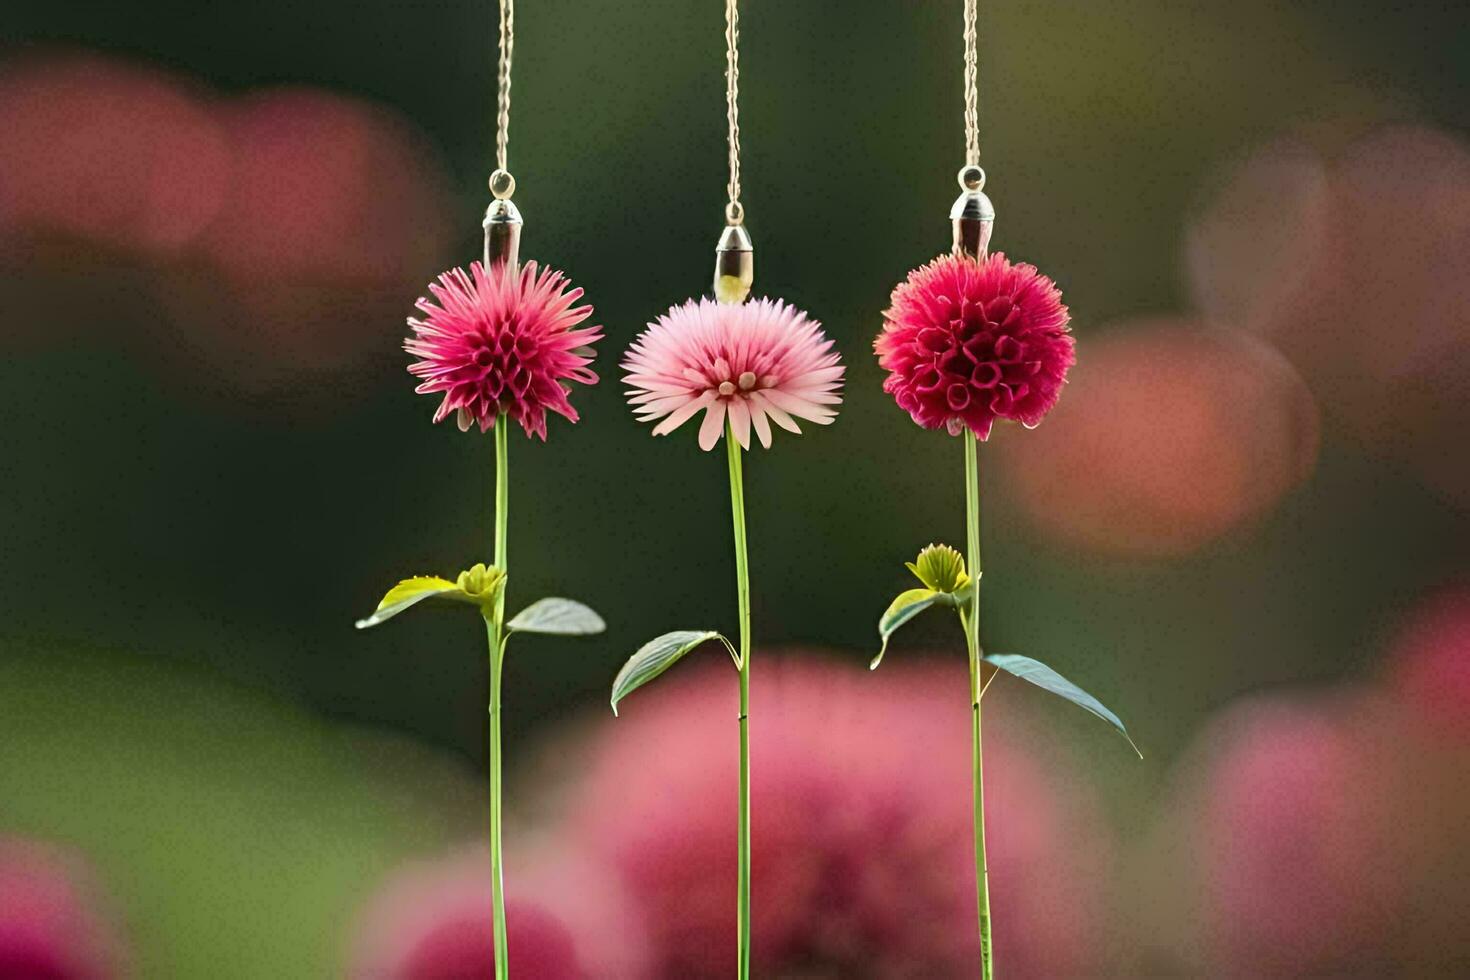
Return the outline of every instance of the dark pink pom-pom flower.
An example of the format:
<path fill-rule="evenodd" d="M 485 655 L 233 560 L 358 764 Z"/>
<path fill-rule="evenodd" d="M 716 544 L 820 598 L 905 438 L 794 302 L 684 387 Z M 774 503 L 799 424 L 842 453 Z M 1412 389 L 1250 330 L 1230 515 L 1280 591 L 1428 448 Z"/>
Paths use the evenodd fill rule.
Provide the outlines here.
<path fill-rule="evenodd" d="M 527 433 L 546 438 L 546 415 L 549 410 L 576 422 L 579 416 L 569 401 L 569 382 L 595 384 L 590 345 L 602 337 L 600 326 L 577 328 L 593 313 L 590 305 L 574 306 L 584 291 L 570 286 L 563 273 L 528 262 L 518 270 L 501 268 L 488 271 L 477 261 L 467 271 L 453 268 L 428 287 L 434 299 L 421 298 L 416 305 L 426 319 L 409 318 L 414 336 L 405 341 L 404 350 L 422 359 L 408 367 L 411 374 L 424 380 L 415 391 L 445 395 L 433 419 L 437 423 L 455 412 L 460 430 L 467 431 L 473 423 L 487 432 L 500 414 L 518 421 Z"/>
<path fill-rule="evenodd" d="M 996 418 L 1012 420 L 1034 428 L 1054 405 L 1075 358 L 1074 341 L 1067 329 L 1069 317 L 1056 284 L 1030 264 L 1010 262 L 998 252 L 977 262 L 967 257 L 943 256 L 916 270 L 893 291 L 883 330 L 874 345 L 881 366 L 890 373 L 883 386 L 920 426 L 932 429 L 945 426 L 952 435 L 967 427 L 981 439 L 987 438 Z"/>

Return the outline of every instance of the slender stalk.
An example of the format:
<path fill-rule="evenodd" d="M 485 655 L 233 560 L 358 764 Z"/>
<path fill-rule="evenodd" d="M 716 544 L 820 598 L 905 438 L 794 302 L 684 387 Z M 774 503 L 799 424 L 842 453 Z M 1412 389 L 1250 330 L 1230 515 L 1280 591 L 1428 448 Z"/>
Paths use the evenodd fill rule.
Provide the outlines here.
<path fill-rule="evenodd" d="M 982 980 L 993 978 L 993 961 L 984 821 L 984 808 L 981 709 L 981 650 L 979 642 L 979 577 L 981 572 L 977 438 L 966 431 L 962 436 L 965 456 L 967 542 L 967 566 L 974 585 L 968 616 L 963 617 L 971 679 L 972 715 L 973 814 L 978 923 L 981 947 Z"/>
<path fill-rule="evenodd" d="M 502 805 L 501 683 L 504 649 L 504 583 L 493 607 L 493 618 L 487 617 L 490 669 L 489 700 L 489 748 L 490 814 L 489 823 L 495 975 L 497 980 L 508 978 L 508 944 L 505 913 L 502 847 Z M 508 462 L 509 420 L 502 414 L 494 426 L 496 464 L 495 473 L 495 511 L 494 564 L 503 574 L 507 571 L 508 549 L 507 533 L 508 519 Z"/>
<path fill-rule="evenodd" d="M 739 939 L 737 967 L 739 980 L 748 980 L 750 974 L 751 902 L 750 873 L 750 761 L 748 723 L 751 638 L 749 573 L 746 536 L 741 448 L 727 424 L 725 436 L 728 454 L 737 580 L 737 594 L 740 632 L 739 713 L 738 719 L 740 750 L 738 840 L 738 910 L 737 915 Z"/>

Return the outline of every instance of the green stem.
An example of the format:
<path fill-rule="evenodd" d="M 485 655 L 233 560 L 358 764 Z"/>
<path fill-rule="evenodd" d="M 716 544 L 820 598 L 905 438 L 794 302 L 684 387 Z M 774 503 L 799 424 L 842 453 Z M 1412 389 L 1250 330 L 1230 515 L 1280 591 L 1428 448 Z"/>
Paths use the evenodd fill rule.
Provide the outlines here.
<path fill-rule="evenodd" d="M 504 654 L 504 587 L 503 583 L 487 623 L 490 667 L 489 703 L 489 748 L 490 814 L 489 823 L 495 975 L 497 980 L 508 978 L 508 944 L 505 913 L 502 847 L 502 805 L 501 683 Z M 509 419 L 502 414 L 494 426 L 496 463 L 495 476 L 495 511 L 494 564 L 503 574 L 507 571 L 508 481 L 508 463 Z"/>
<path fill-rule="evenodd" d="M 727 423 L 725 438 L 727 444 L 734 537 L 740 634 L 739 713 L 738 718 L 740 749 L 738 839 L 738 907 L 737 916 L 739 939 L 737 967 L 739 980 L 748 980 L 750 974 L 751 900 L 750 875 L 750 761 L 748 728 L 750 663 L 750 593 L 745 518 L 741 448 Z"/>
<path fill-rule="evenodd" d="M 981 948 L 982 980 L 991 980 L 993 973 L 992 943 L 985 839 L 981 712 L 981 650 L 979 642 L 979 580 L 981 572 L 980 537 L 980 499 L 978 477 L 978 440 L 967 431 L 962 436 L 965 455 L 967 541 L 967 567 L 974 584 L 968 616 L 964 618 L 971 681 L 972 715 L 973 817 L 978 920 Z"/>

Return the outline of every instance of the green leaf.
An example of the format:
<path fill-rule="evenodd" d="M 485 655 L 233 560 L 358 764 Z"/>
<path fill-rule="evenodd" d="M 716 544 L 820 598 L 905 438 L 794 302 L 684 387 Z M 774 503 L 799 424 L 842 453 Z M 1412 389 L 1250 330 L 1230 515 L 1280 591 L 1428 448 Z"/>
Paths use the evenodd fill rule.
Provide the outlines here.
<path fill-rule="evenodd" d="M 984 661 L 1002 670 L 1072 702 L 1114 726 L 1128 741 L 1141 759 L 1142 754 L 1127 732 L 1125 726 L 1117 716 L 1094 697 L 1047 666 L 1031 658 L 1013 654 L 992 654 L 984 657 Z"/>
<path fill-rule="evenodd" d="M 682 630 L 666 633 L 646 643 L 627 661 L 614 680 L 610 704 L 616 716 L 618 703 L 630 693 L 658 676 L 691 650 L 710 640 L 719 639 L 735 657 L 734 648 L 723 635 L 715 631 Z"/>
<path fill-rule="evenodd" d="M 603 620 L 595 611 L 583 604 L 570 599 L 551 597 L 541 599 L 524 609 L 507 623 L 507 630 L 523 632 L 559 635 L 589 635 L 603 632 L 606 628 Z"/>
<path fill-rule="evenodd" d="M 882 642 L 879 652 L 870 663 L 870 669 L 876 669 L 880 664 L 891 636 L 903 625 L 925 610 L 936 605 L 953 605 L 955 600 L 953 595 L 925 588 L 907 590 L 896 597 L 880 618 L 878 628 Z"/>
<path fill-rule="evenodd" d="M 453 581 L 431 576 L 416 576 L 399 582 L 383 597 L 373 615 L 355 622 L 357 629 L 366 629 L 380 624 L 422 601 L 437 596 L 444 596 L 472 602 Z"/>

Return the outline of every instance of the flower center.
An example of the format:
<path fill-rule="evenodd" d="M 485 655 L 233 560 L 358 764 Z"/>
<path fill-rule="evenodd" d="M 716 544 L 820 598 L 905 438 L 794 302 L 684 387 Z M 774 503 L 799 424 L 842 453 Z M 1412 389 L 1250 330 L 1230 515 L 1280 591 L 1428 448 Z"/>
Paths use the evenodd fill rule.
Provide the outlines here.
<path fill-rule="evenodd" d="M 728 380 L 732 370 L 721 358 L 715 366 L 718 375 L 726 376 L 727 380 L 721 381 L 715 388 L 721 397 L 728 398 L 738 394 L 745 395 L 759 388 L 775 387 L 776 379 L 773 374 L 762 378 L 752 371 L 745 371 L 733 380 Z"/>

